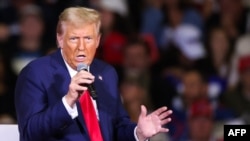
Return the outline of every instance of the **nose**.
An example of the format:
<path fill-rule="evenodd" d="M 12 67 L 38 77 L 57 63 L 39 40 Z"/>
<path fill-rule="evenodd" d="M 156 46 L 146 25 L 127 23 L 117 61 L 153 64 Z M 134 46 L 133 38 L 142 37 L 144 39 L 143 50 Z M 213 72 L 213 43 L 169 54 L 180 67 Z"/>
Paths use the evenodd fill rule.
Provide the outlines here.
<path fill-rule="evenodd" d="M 81 38 L 80 38 L 78 46 L 79 51 L 80 50 L 85 50 L 85 46 L 86 48 L 84 40 Z"/>

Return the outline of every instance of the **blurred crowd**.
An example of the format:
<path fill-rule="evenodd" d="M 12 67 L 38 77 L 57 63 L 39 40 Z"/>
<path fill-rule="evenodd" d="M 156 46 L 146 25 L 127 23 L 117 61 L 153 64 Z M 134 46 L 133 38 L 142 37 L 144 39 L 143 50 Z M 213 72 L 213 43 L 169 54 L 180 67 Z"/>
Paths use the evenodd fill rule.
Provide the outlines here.
<path fill-rule="evenodd" d="M 173 110 L 172 122 L 165 126 L 170 129 L 169 133 L 159 134 L 153 137 L 152 141 L 223 141 L 223 124 L 250 124 L 250 0 L 244 0 L 62 0 L 0 0 L 0 124 L 9 123 L 16 123 L 16 118 L 14 104 L 14 96 L 15 82 L 21 69 L 28 63 L 37 58 L 51 53 L 57 49 L 56 36 L 56 26 L 59 13 L 65 8 L 71 6 L 85 6 L 97 9 L 102 13 L 101 39 L 100 46 L 97 51 L 96 58 L 102 59 L 115 67 L 119 78 L 119 88 L 122 101 L 132 121 L 136 122 L 140 111 L 140 105 L 145 104 L 150 112 L 164 105 Z"/>

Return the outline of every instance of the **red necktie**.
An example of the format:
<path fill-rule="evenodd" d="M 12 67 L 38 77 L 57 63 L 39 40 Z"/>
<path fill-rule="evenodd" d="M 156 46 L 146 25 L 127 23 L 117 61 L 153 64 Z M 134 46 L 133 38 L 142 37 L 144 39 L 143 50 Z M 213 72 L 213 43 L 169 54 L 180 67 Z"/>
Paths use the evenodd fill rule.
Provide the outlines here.
<path fill-rule="evenodd" d="M 84 91 L 81 97 L 80 98 L 80 103 L 84 119 L 89 133 L 90 139 L 92 141 L 103 141 L 103 140 L 100 129 L 99 124 L 95 110 L 90 96 L 89 91 Z"/>

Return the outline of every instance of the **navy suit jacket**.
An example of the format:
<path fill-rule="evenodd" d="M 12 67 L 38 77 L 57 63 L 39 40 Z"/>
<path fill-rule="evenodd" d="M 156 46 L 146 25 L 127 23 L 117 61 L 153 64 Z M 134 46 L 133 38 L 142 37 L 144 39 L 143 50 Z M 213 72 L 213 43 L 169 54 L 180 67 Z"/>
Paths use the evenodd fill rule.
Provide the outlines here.
<path fill-rule="evenodd" d="M 79 107 L 79 101 L 77 104 L 79 117 L 72 119 L 66 110 L 62 102 L 62 97 L 67 93 L 71 78 L 65 64 L 60 51 L 59 48 L 56 52 L 33 61 L 26 66 L 21 72 L 16 83 L 15 96 L 15 103 L 20 135 L 20 141 L 90 141 L 82 115 L 82 113 Z M 97 107 L 99 114 L 99 120 L 104 141 L 131 141 L 135 140 L 134 135 L 134 131 L 136 124 L 131 122 L 121 103 L 120 96 L 117 87 L 118 78 L 115 69 L 109 65 L 95 58 L 90 67 L 90 71 L 95 77 L 94 85 L 98 94 Z"/>

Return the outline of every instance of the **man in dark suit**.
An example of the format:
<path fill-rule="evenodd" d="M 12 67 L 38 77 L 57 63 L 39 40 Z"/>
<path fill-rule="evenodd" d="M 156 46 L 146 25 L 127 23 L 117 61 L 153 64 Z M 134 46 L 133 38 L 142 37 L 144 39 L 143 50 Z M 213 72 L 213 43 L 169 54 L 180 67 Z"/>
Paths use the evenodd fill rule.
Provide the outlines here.
<path fill-rule="evenodd" d="M 117 87 L 117 77 L 115 69 L 109 65 L 99 60 L 94 59 L 95 53 L 100 41 L 100 14 L 95 10 L 82 7 L 72 7 L 64 10 L 59 17 L 57 29 L 57 41 L 60 48 L 50 55 L 41 58 L 31 62 L 21 71 L 17 81 L 15 93 L 15 103 L 17 112 L 17 116 L 20 134 L 20 141 L 83 141 L 101 141 L 91 139 L 89 132 L 86 126 L 86 122 L 83 117 L 86 113 L 82 113 L 79 97 L 84 96 L 81 92 L 85 91 L 89 88 L 86 86 L 91 84 L 96 88 L 96 92 L 98 96 L 96 100 L 91 98 L 100 127 L 102 140 L 107 141 L 119 140 L 120 141 L 131 141 L 136 140 L 143 141 L 160 132 L 168 132 L 168 129 L 161 127 L 171 120 L 168 116 L 173 112 L 165 107 L 160 108 L 148 115 L 145 106 L 141 105 L 141 113 L 137 124 L 131 122 L 121 103 Z M 87 71 L 77 71 L 77 66 L 82 63 L 88 65 Z"/>

